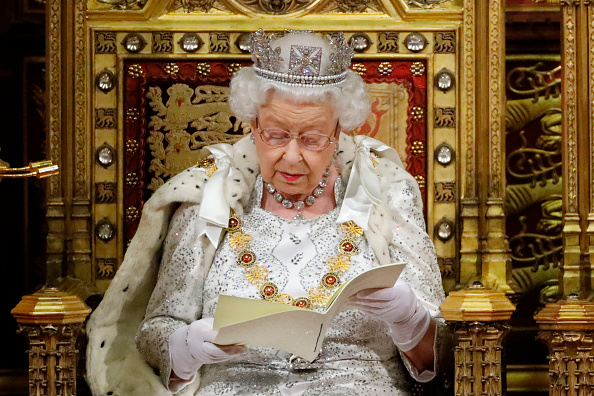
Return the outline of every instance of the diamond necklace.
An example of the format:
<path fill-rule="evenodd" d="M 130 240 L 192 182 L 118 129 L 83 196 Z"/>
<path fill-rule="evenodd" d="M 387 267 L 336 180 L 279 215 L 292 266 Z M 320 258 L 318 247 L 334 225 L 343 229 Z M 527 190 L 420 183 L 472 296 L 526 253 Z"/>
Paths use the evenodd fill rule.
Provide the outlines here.
<path fill-rule="evenodd" d="M 310 206 L 314 204 L 316 199 L 322 195 L 325 187 L 327 186 L 328 177 L 330 172 L 329 166 L 325 171 L 323 175 L 321 180 L 318 185 L 311 194 L 305 200 L 293 201 L 285 197 L 279 192 L 276 189 L 272 184 L 266 182 L 266 190 L 271 194 L 272 194 L 275 200 L 276 201 L 282 204 L 284 208 L 288 209 L 295 208 L 298 212 L 293 219 L 296 220 L 301 220 L 305 219 L 301 211 L 306 206 L 304 205 Z"/>

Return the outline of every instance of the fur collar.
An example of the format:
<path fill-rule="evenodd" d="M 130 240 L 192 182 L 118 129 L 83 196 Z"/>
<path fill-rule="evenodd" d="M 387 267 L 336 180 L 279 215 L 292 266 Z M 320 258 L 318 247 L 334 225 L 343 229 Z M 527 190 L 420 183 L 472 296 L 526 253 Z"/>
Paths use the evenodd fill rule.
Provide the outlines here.
<path fill-rule="evenodd" d="M 204 187 L 208 179 L 203 169 L 195 166 L 178 174 L 158 189 L 144 207 L 138 230 L 129 247 L 124 259 L 102 301 L 89 320 L 87 330 L 89 340 L 87 352 L 87 380 L 94 395 L 170 395 L 152 369 L 144 361 L 135 346 L 135 337 L 138 327 L 144 317 L 147 305 L 156 281 L 160 259 L 160 250 L 168 229 L 170 218 L 179 204 L 186 201 L 200 204 Z M 226 200 L 235 211 L 242 213 L 256 181 L 259 171 L 258 160 L 255 148 L 247 137 L 232 146 L 233 166 L 226 184 Z M 389 259 L 388 246 L 391 236 L 392 223 L 386 203 L 374 208 L 369 223 L 369 229 L 365 235 L 381 263 L 387 263 Z M 390 183 L 400 179 L 412 177 L 392 161 L 381 159 L 381 153 L 377 169 L 384 197 L 384 202 L 388 202 L 385 192 Z M 352 137 L 341 135 L 337 165 L 344 178 L 348 180 L 355 155 L 356 147 Z M 192 395 L 199 385 L 199 380 L 182 390 L 181 395 Z M 214 255 L 214 248 L 210 244 L 209 248 Z"/>

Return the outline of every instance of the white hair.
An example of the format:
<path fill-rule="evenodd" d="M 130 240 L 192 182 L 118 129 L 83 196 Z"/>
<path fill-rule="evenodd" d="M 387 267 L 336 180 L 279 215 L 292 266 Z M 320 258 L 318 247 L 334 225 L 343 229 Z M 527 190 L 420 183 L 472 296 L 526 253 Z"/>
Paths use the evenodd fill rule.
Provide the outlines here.
<path fill-rule="evenodd" d="M 267 102 L 273 92 L 287 97 L 299 103 L 322 103 L 330 100 L 333 106 L 341 128 L 347 132 L 364 123 L 370 112 L 370 105 L 365 83 L 356 72 L 348 69 L 346 80 L 338 85 L 330 85 L 310 87 L 293 86 L 265 79 L 257 76 L 252 67 L 246 67 L 238 71 L 231 80 L 229 102 L 231 109 L 237 118 L 243 122 L 249 123 L 256 119 L 260 107 Z"/>

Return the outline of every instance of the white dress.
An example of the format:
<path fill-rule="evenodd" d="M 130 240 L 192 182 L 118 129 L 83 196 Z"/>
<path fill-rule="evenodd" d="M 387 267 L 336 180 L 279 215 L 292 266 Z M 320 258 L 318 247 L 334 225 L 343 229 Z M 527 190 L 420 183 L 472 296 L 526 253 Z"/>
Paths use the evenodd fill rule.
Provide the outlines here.
<path fill-rule="evenodd" d="M 328 329 L 320 356 L 312 363 L 297 364 L 289 353 L 268 348 L 249 348 L 248 353 L 225 363 L 203 366 L 199 395 L 396 395 L 409 394 L 412 384 L 384 322 L 372 318 L 358 310 L 346 310 L 337 315 Z M 328 272 L 326 260 L 335 253 L 342 235 L 337 219 L 338 209 L 312 220 L 290 220 L 279 217 L 260 208 L 263 187 L 260 179 L 242 218 L 243 230 L 254 238 L 250 246 L 260 261 L 270 269 L 269 279 L 277 285 L 280 291 L 293 297 L 306 296 L 309 289 L 318 285 L 322 274 Z M 217 252 L 204 286 L 202 317 L 214 317 L 219 293 L 259 300 L 259 288 L 247 281 L 243 268 L 237 264 L 237 253 L 230 247 L 228 234 Z M 345 280 L 380 264 L 363 236 L 358 243 L 359 253 L 352 257 L 350 269 L 341 276 Z M 335 197 L 339 208 L 344 190 L 340 177 L 335 184 Z M 393 261 L 405 259 L 399 252 L 393 249 Z"/>
<path fill-rule="evenodd" d="M 224 150 L 232 159 L 231 165 L 226 159 L 216 165 L 229 171 L 216 189 L 207 193 L 210 180 L 202 167 L 191 167 L 160 187 L 145 205 L 138 230 L 117 273 L 100 306 L 95 310 L 88 324 L 87 378 L 94 394 L 147 395 L 165 396 L 175 392 L 188 396 L 199 394 L 357 394 L 366 395 L 405 394 L 413 382 L 406 371 L 419 381 L 427 381 L 434 377 L 434 372 L 416 373 L 397 352 L 382 323 L 373 321 L 359 311 L 347 311 L 338 316 L 326 336 L 323 352 L 316 362 L 317 366 L 303 371 L 287 365 L 287 353 L 256 348 L 233 362 L 204 366 L 191 383 L 175 383 L 170 377 L 172 370 L 168 338 L 173 332 L 214 311 L 215 296 L 220 292 L 257 297 L 253 286 L 248 284 L 225 252 L 232 253 L 224 239 L 215 248 L 213 235 L 205 235 L 204 220 L 199 213 L 206 203 L 219 202 L 245 214 L 245 224 L 250 233 L 260 233 L 254 246 L 271 267 L 271 277 L 286 293 L 299 296 L 320 278 L 315 270 L 336 247 L 340 233 L 335 223 L 336 211 L 316 219 L 300 222 L 280 219 L 259 209 L 259 197 L 263 186 L 258 176 L 259 166 L 257 152 L 248 137 Z M 349 183 L 348 206 L 340 200 L 342 186 L 338 185 L 337 202 L 342 216 L 355 215 L 360 222 L 366 221 L 368 228 L 359 243 L 360 252 L 353 260 L 348 277 L 380 262 L 403 261 L 409 262 L 401 276 L 411 287 L 421 303 L 428 309 L 438 325 L 438 341 L 436 345 L 436 368 L 443 361 L 442 352 L 450 352 L 439 316 L 439 309 L 444 297 L 434 246 L 425 230 L 420 193 L 414 179 L 404 169 L 399 160 L 371 137 L 343 135 L 336 163 Z M 372 205 L 368 214 L 355 210 L 351 188 L 364 180 L 374 185 L 374 176 L 379 184 L 380 201 Z M 377 167 L 366 164 L 372 151 L 376 156 Z"/>

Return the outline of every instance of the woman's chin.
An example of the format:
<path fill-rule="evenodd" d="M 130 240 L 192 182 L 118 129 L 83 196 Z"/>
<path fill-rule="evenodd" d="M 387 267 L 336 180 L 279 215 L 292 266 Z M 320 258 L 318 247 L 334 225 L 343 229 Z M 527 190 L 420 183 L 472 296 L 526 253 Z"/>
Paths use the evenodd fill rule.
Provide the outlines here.
<path fill-rule="evenodd" d="M 292 200 L 298 199 L 302 197 L 304 199 L 311 194 L 313 189 L 312 190 L 308 189 L 308 186 L 301 186 L 293 184 L 285 183 L 279 183 L 279 185 L 275 186 L 278 192 L 284 197 L 288 198 Z"/>

